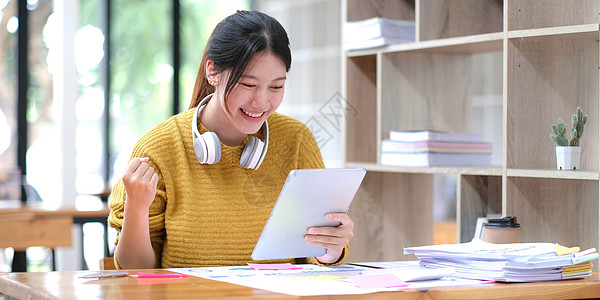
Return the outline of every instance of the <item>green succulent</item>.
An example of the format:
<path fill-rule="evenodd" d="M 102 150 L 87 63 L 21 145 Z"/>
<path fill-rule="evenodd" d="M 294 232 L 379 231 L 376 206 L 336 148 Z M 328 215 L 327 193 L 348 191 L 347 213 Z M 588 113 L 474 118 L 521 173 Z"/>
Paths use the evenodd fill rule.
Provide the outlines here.
<path fill-rule="evenodd" d="M 550 138 L 559 146 L 579 146 L 579 141 L 583 134 L 584 126 L 587 122 L 588 116 L 583 114 L 582 108 L 578 107 L 575 114 L 573 114 L 571 119 L 572 123 L 571 134 L 571 138 L 570 142 L 566 136 L 567 125 L 562 119 L 558 118 L 558 124 L 553 124 L 551 128 L 552 128 L 553 133 L 550 134 Z"/>

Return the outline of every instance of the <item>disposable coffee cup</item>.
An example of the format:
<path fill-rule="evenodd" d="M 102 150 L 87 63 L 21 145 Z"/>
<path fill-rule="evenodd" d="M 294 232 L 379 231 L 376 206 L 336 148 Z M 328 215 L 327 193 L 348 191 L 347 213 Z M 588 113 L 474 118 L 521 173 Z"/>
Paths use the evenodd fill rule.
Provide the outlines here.
<path fill-rule="evenodd" d="M 521 226 L 517 222 L 517 218 L 512 216 L 502 218 L 498 219 L 488 219 L 486 224 L 484 222 L 484 240 L 489 243 L 503 244 L 508 243 L 517 243 L 519 230 Z"/>

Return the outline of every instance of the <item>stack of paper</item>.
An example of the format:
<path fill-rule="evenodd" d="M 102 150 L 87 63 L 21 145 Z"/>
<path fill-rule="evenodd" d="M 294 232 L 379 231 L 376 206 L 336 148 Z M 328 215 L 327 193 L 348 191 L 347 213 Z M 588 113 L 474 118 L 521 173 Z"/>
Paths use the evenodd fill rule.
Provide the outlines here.
<path fill-rule="evenodd" d="M 347 22 L 344 26 L 343 40 L 344 50 L 353 50 L 377 47 L 393 44 L 411 42 L 415 41 L 415 21 L 395 20 L 375 17 L 369 19 L 353 22 Z"/>
<path fill-rule="evenodd" d="M 422 130 L 420 131 L 391 131 L 389 140 L 382 140 L 382 148 L 381 163 L 385 165 L 408 166 L 488 166 L 491 164 L 492 144 L 483 141 L 481 135 L 472 133 L 460 133 L 444 132 L 428 130 Z"/>
<path fill-rule="evenodd" d="M 593 265 L 591 261 L 599 258 L 598 252 L 594 248 L 579 252 L 579 247 L 567 248 L 551 243 L 530 243 L 496 244 L 487 243 L 477 239 L 467 243 L 404 248 L 404 254 L 415 254 L 419 259 L 421 266 L 427 268 L 446 268 L 451 267 L 455 269 L 456 276 L 464 278 L 510 282 L 526 282 L 559 280 L 580 278 L 591 275 Z"/>

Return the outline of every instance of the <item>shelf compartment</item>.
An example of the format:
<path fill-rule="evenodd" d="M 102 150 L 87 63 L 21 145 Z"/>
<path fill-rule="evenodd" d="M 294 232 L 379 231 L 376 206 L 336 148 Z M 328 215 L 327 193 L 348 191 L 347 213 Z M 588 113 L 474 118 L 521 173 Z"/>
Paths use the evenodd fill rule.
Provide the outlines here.
<path fill-rule="evenodd" d="M 382 54 L 381 73 L 381 139 L 388 139 L 390 130 L 421 130 L 425 129 L 455 132 L 476 132 L 482 134 L 484 141 L 491 142 L 494 150 L 491 164 L 502 165 L 502 52 L 466 55 L 414 52 L 395 52 Z"/>
<path fill-rule="evenodd" d="M 502 177 L 496 176 L 483 176 L 463 175 L 458 178 L 457 188 L 459 192 L 457 211 L 459 230 L 459 242 L 466 242 L 471 241 L 474 235 L 478 217 L 485 217 L 491 214 L 502 214 Z"/>
<path fill-rule="evenodd" d="M 598 23 L 599 4 L 597 0 L 580 0 L 576 1 L 554 0 L 547 0 L 543 1 L 535 0 L 507 0 L 508 30 L 515 30 L 539 28 L 563 26 L 582 24 Z"/>
<path fill-rule="evenodd" d="M 349 105 L 353 107 L 357 113 L 346 120 L 346 160 L 354 162 L 369 162 L 373 163 L 377 161 L 377 92 L 376 88 L 377 74 L 377 60 L 375 55 L 370 56 L 347 58 L 347 92 L 346 99 Z"/>
<path fill-rule="evenodd" d="M 471 107 L 472 93 L 469 84 L 471 77 L 471 56 L 457 55 L 433 54 L 416 52 L 404 52 L 400 53 L 387 53 L 383 55 L 382 64 L 382 139 L 389 138 L 390 130 L 418 130 L 427 129 L 456 132 L 470 132 L 471 125 L 467 120 L 472 120 L 471 109 L 466 109 Z"/>
<path fill-rule="evenodd" d="M 350 217 L 358 222 L 354 229 L 354 236 L 350 243 L 351 252 L 348 261 L 374 261 L 411 260 L 415 257 L 411 255 L 403 255 L 403 247 L 433 244 L 433 205 L 434 175 L 428 174 L 411 174 L 368 172 L 353 201 L 349 211 Z"/>
<path fill-rule="evenodd" d="M 477 0 L 464 0 L 456 1 L 436 0 L 418 1 L 417 35 L 418 40 L 422 41 L 472 35 L 487 33 L 499 32 L 503 32 L 503 4 L 502 0 L 489 0 L 485 1 Z"/>
<path fill-rule="evenodd" d="M 506 214 L 516 216 L 522 227 L 519 236 L 519 242 L 555 242 L 565 246 L 578 246 L 585 249 L 598 247 L 599 228 L 598 181 L 515 177 L 509 177 L 507 181 L 507 192 Z"/>
<path fill-rule="evenodd" d="M 539 170 L 517 169 L 507 169 L 507 177 L 520 177 L 543 178 L 566 179 L 593 180 L 599 180 L 599 175 L 598 170 L 584 171 L 563 171 L 554 169 L 552 170 Z"/>
<path fill-rule="evenodd" d="M 582 152 L 581 161 L 581 170 L 597 170 L 599 165 L 598 156 L 598 118 L 599 81 L 598 70 L 599 63 L 598 40 L 598 32 L 587 32 L 578 34 L 545 36 L 513 39 L 508 39 L 507 112 L 507 169 L 527 169 L 540 170 L 556 168 L 555 144 L 549 137 L 552 124 L 556 124 L 559 117 L 568 123 L 570 138 L 571 116 L 579 105 L 589 117 L 581 141 Z"/>

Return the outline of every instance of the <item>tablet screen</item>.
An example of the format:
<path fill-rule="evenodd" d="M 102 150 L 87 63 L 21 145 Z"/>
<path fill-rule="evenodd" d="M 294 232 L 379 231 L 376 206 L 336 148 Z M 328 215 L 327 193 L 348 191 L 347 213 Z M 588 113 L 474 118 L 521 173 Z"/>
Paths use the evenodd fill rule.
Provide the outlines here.
<path fill-rule="evenodd" d="M 310 227 L 321 226 L 338 226 L 340 222 L 327 220 L 324 214 L 347 211 L 366 173 L 365 168 L 338 168 L 336 169 L 306 169 L 292 170 L 289 174 L 251 256 L 255 260 L 263 260 L 305 257 L 317 257 L 325 254 L 325 248 L 307 244 L 304 237 Z"/>

